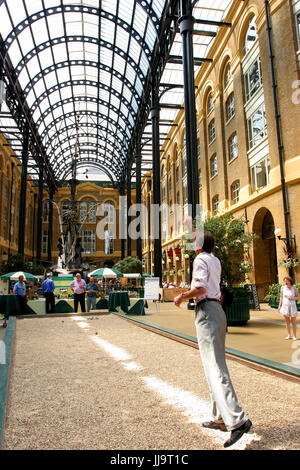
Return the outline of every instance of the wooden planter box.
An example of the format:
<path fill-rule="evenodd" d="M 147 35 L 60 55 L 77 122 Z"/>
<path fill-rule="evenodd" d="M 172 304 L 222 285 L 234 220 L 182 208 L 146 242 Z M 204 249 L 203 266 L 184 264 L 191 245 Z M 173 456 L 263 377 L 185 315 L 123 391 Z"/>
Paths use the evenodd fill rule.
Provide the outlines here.
<path fill-rule="evenodd" d="M 241 326 L 246 325 L 250 317 L 250 310 L 249 299 L 244 297 L 235 298 L 231 307 L 226 307 L 225 310 L 227 321 L 228 326 Z"/>

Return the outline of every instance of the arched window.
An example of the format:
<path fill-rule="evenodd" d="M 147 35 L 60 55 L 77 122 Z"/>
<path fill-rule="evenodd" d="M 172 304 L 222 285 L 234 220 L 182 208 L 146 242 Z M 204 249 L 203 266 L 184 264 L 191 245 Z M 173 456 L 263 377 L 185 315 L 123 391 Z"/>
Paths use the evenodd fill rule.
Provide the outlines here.
<path fill-rule="evenodd" d="M 229 156 L 228 160 L 230 161 L 237 157 L 238 155 L 238 141 L 237 134 L 235 133 L 229 138 L 228 143 L 228 148 Z"/>
<path fill-rule="evenodd" d="M 226 112 L 226 122 L 227 122 L 234 116 L 235 112 L 235 104 L 234 93 L 231 93 L 226 101 L 226 106 L 225 104 Z"/>
<path fill-rule="evenodd" d="M 235 203 L 239 202 L 240 183 L 240 182 L 241 181 L 237 180 L 231 186 L 231 197 L 233 204 L 237 204 Z"/>
<path fill-rule="evenodd" d="M 218 213 L 219 207 L 219 196 L 217 195 L 213 197 L 212 201 L 212 205 L 213 215 L 216 215 Z"/>
<path fill-rule="evenodd" d="M 218 174 L 217 156 L 216 154 L 212 156 L 210 160 L 210 166 L 211 178 L 212 178 Z"/>
<path fill-rule="evenodd" d="M 253 16 L 249 23 L 249 25 L 245 36 L 244 45 L 244 55 L 252 48 L 257 39 L 257 35 L 256 18 L 257 17 Z"/>
<path fill-rule="evenodd" d="M 81 203 L 80 201 L 80 221 L 81 223 L 86 222 L 87 216 L 88 207 L 88 203 L 86 201 L 82 201 Z"/>
<path fill-rule="evenodd" d="M 185 176 L 187 172 L 187 164 L 186 147 L 186 136 L 184 136 L 184 138 L 182 150 L 182 170 L 183 176 Z"/>
<path fill-rule="evenodd" d="M 106 223 L 114 223 L 115 221 L 115 208 L 113 203 L 109 201 L 105 203 Z"/>
<path fill-rule="evenodd" d="M 212 93 L 210 92 L 208 96 L 207 103 L 207 114 L 209 114 L 214 108 L 214 103 Z"/>
<path fill-rule="evenodd" d="M 223 88 L 226 89 L 230 83 L 231 83 L 232 79 L 231 67 L 229 63 L 227 63 L 224 69 L 223 80 Z"/>
<path fill-rule="evenodd" d="M 215 119 L 212 119 L 209 124 L 208 127 L 208 139 L 210 145 L 216 138 L 215 121 Z"/>

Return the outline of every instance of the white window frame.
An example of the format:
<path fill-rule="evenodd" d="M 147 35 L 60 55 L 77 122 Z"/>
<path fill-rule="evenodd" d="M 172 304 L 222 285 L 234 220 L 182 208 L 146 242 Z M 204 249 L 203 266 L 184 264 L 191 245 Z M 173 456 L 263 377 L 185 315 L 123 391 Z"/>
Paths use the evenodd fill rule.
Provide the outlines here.
<path fill-rule="evenodd" d="M 216 154 L 210 158 L 210 170 L 211 178 L 214 178 L 218 173 L 218 163 L 217 156 Z"/>
<path fill-rule="evenodd" d="M 213 215 L 216 215 L 218 213 L 219 209 L 219 195 L 215 195 L 212 200 L 212 203 Z"/>
<path fill-rule="evenodd" d="M 245 94 L 246 98 L 246 102 L 248 102 L 255 94 L 261 87 L 263 84 L 262 75 L 261 64 L 261 60 L 259 56 L 255 58 L 255 59 L 247 69 L 244 73 Z M 253 84 L 255 85 L 250 86 L 250 77 L 251 71 L 255 64 L 257 64 L 258 76 L 258 80 Z M 259 85 L 256 87 L 257 83 Z"/>
<path fill-rule="evenodd" d="M 106 216 L 105 217 L 105 221 L 108 223 L 113 223 L 115 222 L 114 218 L 115 212 L 115 207 L 113 203 L 111 202 L 106 202 L 105 205 L 105 212 Z"/>
<path fill-rule="evenodd" d="M 228 151 L 229 153 L 228 158 L 228 162 L 230 162 L 234 160 L 234 159 L 238 157 L 238 139 L 236 131 L 229 139 L 228 142 Z M 236 142 L 235 145 L 233 142 L 235 138 Z M 234 153 L 234 149 L 236 149 L 236 153 Z"/>
<path fill-rule="evenodd" d="M 198 169 L 198 185 L 199 189 L 202 189 L 203 182 L 202 179 L 202 170 L 200 169 Z"/>
<path fill-rule="evenodd" d="M 209 115 L 214 109 L 214 102 L 212 92 L 210 92 L 207 100 L 207 115 Z"/>
<path fill-rule="evenodd" d="M 263 138 L 267 136 L 268 135 L 267 126 L 265 107 L 265 103 L 262 103 L 251 115 L 247 120 L 248 138 L 248 145 L 249 149 L 250 149 L 259 144 Z M 260 110 L 262 118 L 262 123 L 263 125 L 261 129 L 254 135 L 254 125 L 253 125 L 255 114 L 256 116 L 259 112 Z"/>
<path fill-rule="evenodd" d="M 225 103 L 226 115 L 226 123 L 230 121 L 230 120 L 235 114 L 235 99 L 233 91 L 229 96 Z"/>
<path fill-rule="evenodd" d="M 81 246 L 83 250 L 83 253 L 87 255 L 87 254 L 92 255 L 96 253 L 96 234 L 94 230 L 83 230 L 80 232 L 81 242 Z"/>
<path fill-rule="evenodd" d="M 245 54 L 246 56 L 256 43 L 258 38 L 257 27 L 256 22 L 256 18 L 255 16 L 249 21 L 247 30 L 245 35 L 244 42 L 244 56 Z M 255 40 L 250 43 L 248 42 L 250 45 L 251 43 L 250 47 L 248 47 L 246 46 L 247 42 L 247 37 L 249 36 L 249 32 L 251 28 L 254 24 L 255 28 L 255 33 L 256 35 Z"/>
<path fill-rule="evenodd" d="M 251 182 L 252 192 L 254 192 L 268 185 L 270 181 L 269 182 L 270 164 L 270 159 L 268 155 L 260 160 L 250 167 L 250 174 Z M 257 170 L 259 166 L 263 164 L 263 162 L 266 170 L 265 179 L 266 183 L 264 184 L 259 185 L 258 182 L 258 174 Z"/>
<path fill-rule="evenodd" d="M 227 89 L 232 82 L 233 80 L 233 76 L 231 71 L 231 67 L 229 62 L 225 65 L 223 77 L 223 85 L 224 91 Z M 228 72 L 229 69 L 229 74 Z"/>
<path fill-rule="evenodd" d="M 240 183 L 240 180 L 238 180 L 234 182 L 231 187 L 231 196 L 233 204 L 235 204 L 239 202 Z"/>
<path fill-rule="evenodd" d="M 216 138 L 215 120 L 214 117 L 210 122 L 208 126 L 208 134 L 209 144 L 211 144 Z"/>

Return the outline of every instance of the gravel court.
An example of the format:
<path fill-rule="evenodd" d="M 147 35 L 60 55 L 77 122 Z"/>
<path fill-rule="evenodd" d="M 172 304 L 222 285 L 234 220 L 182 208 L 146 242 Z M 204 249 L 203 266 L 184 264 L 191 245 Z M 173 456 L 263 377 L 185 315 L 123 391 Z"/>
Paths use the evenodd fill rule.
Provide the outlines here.
<path fill-rule="evenodd" d="M 218 431 L 203 430 L 200 424 L 209 409 L 209 397 L 198 351 L 195 349 L 143 329 L 114 315 L 91 316 L 87 317 L 32 319 L 17 320 L 16 343 L 10 385 L 9 399 L 3 445 L 3 449 L 170 449 L 221 449 L 229 434 Z M 300 403 L 299 385 L 254 370 L 232 361 L 228 361 L 232 379 L 241 405 L 249 415 L 254 425 L 254 433 L 244 436 L 232 449 L 299 449 L 299 424 L 294 413 Z"/>

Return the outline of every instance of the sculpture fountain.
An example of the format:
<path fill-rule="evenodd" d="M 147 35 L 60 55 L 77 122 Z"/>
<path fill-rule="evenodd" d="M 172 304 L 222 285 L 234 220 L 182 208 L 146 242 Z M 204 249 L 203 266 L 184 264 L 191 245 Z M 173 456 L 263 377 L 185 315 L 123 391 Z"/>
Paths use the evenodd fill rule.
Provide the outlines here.
<path fill-rule="evenodd" d="M 77 136 L 75 146 L 75 154 L 71 164 L 72 170 L 72 175 L 69 182 L 70 188 L 70 203 L 69 208 L 63 210 L 62 215 L 57 204 L 53 200 L 52 202 L 57 209 L 58 213 L 60 229 L 60 235 L 57 246 L 59 250 L 58 265 L 52 266 L 51 271 L 55 274 L 66 275 L 73 275 L 77 272 L 89 271 L 89 265 L 82 263 L 82 250 L 80 231 L 86 220 L 88 213 L 82 222 L 78 223 L 78 209 L 76 199 L 76 187 L 80 182 L 76 179 L 77 173 L 77 159 L 79 147 L 78 138 L 78 121 L 76 121 L 76 126 Z M 63 225 L 65 225 L 65 229 L 63 229 Z"/>

